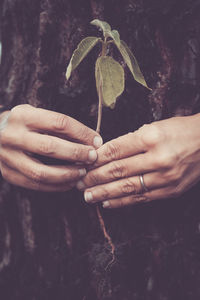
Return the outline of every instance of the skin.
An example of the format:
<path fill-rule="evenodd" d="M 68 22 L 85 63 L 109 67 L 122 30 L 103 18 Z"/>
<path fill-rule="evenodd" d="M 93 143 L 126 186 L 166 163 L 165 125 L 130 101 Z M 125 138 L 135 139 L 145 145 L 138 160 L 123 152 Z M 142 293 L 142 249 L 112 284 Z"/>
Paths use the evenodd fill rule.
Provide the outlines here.
<path fill-rule="evenodd" d="M 103 139 L 94 131 L 77 121 L 65 115 L 33 107 L 29 105 L 20 105 L 8 112 L 4 112 L 0 117 L 0 169 L 3 177 L 10 183 L 30 189 L 45 191 L 67 191 L 76 185 L 78 189 L 84 190 L 85 200 L 89 203 L 102 203 L 104 208 L 116 208 L 133 204 L 140 202 L 172 197 L 177 197 L 200 180 L 200 135 L 199 131 L 200 119 L 200 114 L 192 116 L 172 118 L 143 126 L 138 130 L 115 139 L 101 146 Z M 58 159 L 66 160 L 66 165 L 47 165 L 33 157 L 34 153 Z M 143 190 L 139 177 L 142 173 L 147 192 Z M 89 172 L 86 174 L 86 167 Z"/>
<path fill-rule="evenodd" d="M 85 200 L 89 203 L 95 203 L 100 202 L 106 208 L 116 208 L 134 204 L 140 202 L 152 201 L 157 199 L 177 197 L 190 188 L 200 180 L 200 113 L 193 116 L 179 117 L 175 117 L 145 125 L 135 132 L 124 135 L 105 144 L 97 150 L 98 158 L 94 165 L 82 180 L 78 182 L 77 188 L 84 191 Z M 148 190 L 146 193 L 140 183 L 139 174 L 143 174 L 144 183 Z"/>
<path fill-rule="evenodd" d="M 13 108 L 11 111 L 2 113 L 0 117 L 0 168 L 2 176 L 9 182 L 15 185 L 35 190 L 57 192 L 66 191 L 74 187 L 79 179 L 86 174 L 86 169 L 82 166 L 93 163 L 97 158 L 97 153 L 96 149 L 102 144 L 102 139 L 96 132 L 70 117 L 62 114 L 26 105 L 20 105 Z M 34 153 L 49 157 L 66 160 L 66 164 L 61 166 L 59 165 L 48 165 L 44 164 L 39 160 L 34 157 Z"/>

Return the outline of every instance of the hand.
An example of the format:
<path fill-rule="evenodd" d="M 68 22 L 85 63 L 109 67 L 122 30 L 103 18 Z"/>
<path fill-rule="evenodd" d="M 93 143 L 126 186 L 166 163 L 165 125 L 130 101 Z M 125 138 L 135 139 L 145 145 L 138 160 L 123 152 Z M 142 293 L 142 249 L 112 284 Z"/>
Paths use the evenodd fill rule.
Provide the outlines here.
<path fill-rule="evenodd" d="M 102 140 L 97 133 L 79 122 L 63 114 L 33 107 L 29 105 L 18 105 L 9 112 L 5 112 L 1 115 L 0 122 L 0 167 L 2 175 L 6 180 L 13 184 L 31 189 L 45 191 L 65 191 L 71 189 L 82 176 L 86 174 L 86 169 L 81 165 L 92 163 L 97 159 L 97 153 L 95 149 L 102 145 Z M 37 154 L 58 159 L 66 160 L 66 165 L 60 166 L 56 165 L 52 166 L 43 164 L 32 155 Z"/>
<path fill-rule="evenodd" d="M 78 182 L 77 187 L 82 190 L 85 189 L 85 200 L 89 203 L 103 202 L 103 207 L 108 208 L 115 208 L 132 204 L 139 202 L 178 196 L 188 189 L 200 180 L 200 114 L 187 117 L 176 117 L 146 125 L 145 125 L 135 132 L 122 136 L 107 143 L 98 149 L 98 159 L 94 165 L 95 169 L 89 171 L 82 181 Z M 145 192 L 138 177 L 143 174 L 144 183 L 148 191 Z"/>

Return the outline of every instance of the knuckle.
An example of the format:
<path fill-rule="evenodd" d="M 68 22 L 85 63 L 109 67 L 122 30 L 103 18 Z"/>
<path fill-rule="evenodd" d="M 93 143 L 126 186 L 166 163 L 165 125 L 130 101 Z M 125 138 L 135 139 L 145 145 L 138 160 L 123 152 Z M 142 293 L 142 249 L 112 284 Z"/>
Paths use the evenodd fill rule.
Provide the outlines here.
<path fill-rule="evenodd" d="M 156 145 L 164 138 L 164 134 L 160 127 L 155 124 L 157 123 L 151 123 L 153 124 L 145 125 L 140 129 L 141 131 L 141 136 L 142 142 L 148 146 L 152 147 Z"/>
<path fill-rule="evenodd" d="M 19 105 L 18 105 L 13 108 L 12 108 L 9 119 L 11 120 L 15 120 L 17 121 L 27 117 L 27 113 L 30 109 L 34 109 L 33 108 L 31 105 L 27 104 L 21 104 Z"/>
<path fill-rule="evenodd" d="M 66 129 L 69 125 L 69 117 L 61 114 L 57 114 L 54 121 L 53 126 L 56 130 L 62 131 Z"/>
<path fill-rule="evenodd" d="M 41 169 L 37 168 L 38 169 L 34 169 L 30 171 L 30 176 L 31 178 L 34 182 L 35 183 L 37 184 L 41 182 L 45 182 L 47 178 L 47 175 L 45 171 Z"/>
<path fill-rule="evenodd" d="M 66 170 L 62 177 L 62 180 L 67 181 L 72 180 L 72 179 L 78 177 L 79 179 L 78 175 L 75 177 L 75 176 L 72 172 L 71 170 Z"/>
<path fill-rule="evenodd" d="M 133 198 L 132 204 L 137 205 L 137 204 L 146 203 L 150 201 L 151 200 L 147 197 L 143 195 L 139 196 L 141 195 L 138 196 Z"/>
<path fill-rule="evenodd" d="M 108 190 L 104 187 L 102 187 L 101 190 L 101 200 L 105 200 L 109 199 L 109 194 Z"/>
<path fill-rule="evenodd" d="M 41 154 L 48 155 L 55 153 L 55 145 L 53 141 L 49 138 L 49 139 L 45 141 L 41 141 L 38 146 L 39 151 Z"/>
<path fill-rule="evenodd" d="M 177 171 L 173 169 L 173 170 L 168 171 L 165 175 L 165 179 L 168 183 L 172 183 L 175 184 L 179 182 L 181 175 L 180 177 L 180 173 L 176 172 Z"/>
<path fill-rule="evenodd" d="M 72 159 L 76 161 L 80 161 L 82 156 L 82 149 L 78 147 L 77 147 L 73 150 Z"/>
<path fill-rule="evenodd" d="M 89 180 L 92 185 L 96 185 L 99 184 L 100 180 L 98 175 L 97 172 L 93 171 L 94 172 L 90 172 L 89 179 Z"/>
<path fill-rule="evenodd" d="M 109 142 L 108 144 L 107 142 L 106 148 L 105 155 L 109 160 L 113 160 L 117 159 L 120 155 L 119 154 L 119 148 L 116 144 L 115 142 Z"/>
<path fill-rule="evenodd" d="M 13 107 L 11 111 L 15 112 L 16 111 L 20 110 L 21 111 L 29 109 L 32 109 L 34 107 L 29 104 L 20 104 L 18 105 L 14 107 Z"/>
<path fill-rule="evenodd" d="M 160 169 L 167 169 L 171 167 L 172 165 L 172 160 L 169 154 L 165 152 L 160 153 L 158 154 L 156 160 L 155 158 L 155 162 L 154 162 L 156 167 Z"/>
<path fill-rule="evenodd" d="M 31 184 L 29 183 L 30 188 L 34 190 L 38 190 L 36 191 L 42 190 L 41 187 L 41 182 L 39 181 L 32 181 Z"/>
<path fill-rule="evenodd" d="M 125 183 L 124 181 L 121 188 L 122 192 L 122 193 L 126 195 L 132 193 L 132 192 L 137 193 L 136 186 L 132 181 L 132 180 L 128 178 L 128 179 L 125 180 Z"/>
<path fill-rule="evenodd" d="M 149 198 L 151 197 L 147 195 L 149 194 L 145 195 L 138 196 L 138 201 L 141 203 L 147 203 L 151 201 L 153 199 Z"/>
<path fill-rule="evenodd" d="M 121 178 L 126 176 L 125 171 L 125 169 L 122 163 L 118 161 L 117 162 L 113 162 L 112 165 L 110 172 L 110 173 L 112 177 L 112 178 L 117 179 Z"/>
<path fill-rule="evenodd" d="M 83 126 L 79 133 L 79 135 L 82 141 L 87 141 L 89 138 L 90 137 L 88 128 L 85 126 Z"/>

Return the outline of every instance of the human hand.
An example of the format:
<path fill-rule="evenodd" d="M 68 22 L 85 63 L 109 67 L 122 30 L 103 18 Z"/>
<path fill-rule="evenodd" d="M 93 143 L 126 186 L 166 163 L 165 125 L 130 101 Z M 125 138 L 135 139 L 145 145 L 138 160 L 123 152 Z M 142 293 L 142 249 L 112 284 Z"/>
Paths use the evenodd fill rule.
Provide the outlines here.
<path fill-rule="evenodd" d="M 200 114 L 184 117 L 176 117 L 156 122 L 142 127 L 133 133 L 130 133 L 108 142 L 98 149 L 98 158 L 94 165 L 95 169 L 89 171 L 82 181 L 78 182 L 77 187 L 81 190 L 85 190 L 85 200 L 89 203 L 103 202 L 103 207 L 108 208 L 115 208 L 145 201 L 178 196 L 188 189 L 200 180 Z M 139 175 L 143 175 L 144 184 L 148 191 L 145 191 L 140 181 Z"/>
<path fill-rule="evenodd" d="M 93 130 L 89 128 L 72 118 L 62 114 L 26 105 L 20 105 L 15 107 L 9 112 L 4 112 L 0 118 L 0 169 L 3 177 L 12 184 L 17 185 L 31 189 L 45 191 L 65 191 L 71 189 L 82 176 L 86 174 L 86 170 L 82 165 L 93 163 L 97 158 L 97 154 L 96 149 L 102 144 L 102 140 L 98 134 Z M 58 159 L 66 160 L 66 165 L 61 166 L 55 165 L 46 165 L 33 157 L 33 153 Z M 67 166 L 67 162 L 71 162 L 71 164 Z"/>

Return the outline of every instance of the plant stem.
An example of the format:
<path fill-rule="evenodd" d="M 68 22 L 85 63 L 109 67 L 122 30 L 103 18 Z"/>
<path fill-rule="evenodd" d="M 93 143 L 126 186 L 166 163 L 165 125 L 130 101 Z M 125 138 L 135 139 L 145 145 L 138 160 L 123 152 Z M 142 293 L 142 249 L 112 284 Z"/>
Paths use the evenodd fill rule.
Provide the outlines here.
<path fill-rule="evenodd" d="M 96 210 L 100 225 L 103 232 L 104 236 L 107 241 L 109 246 L 110 246 L 111 250 L 112 259 L 111 260 L 108 264 L 106 268 L 107 269 L 115 260 L 115 247 L 112 241 L 111 237 L 107 231 L 106 228 L 105 223 L 100 211 L 100 207 L 97 203 L 96 208 Z M 97 123 L 96 132 L 100 133 L 101 122 L 102 118 L 102 108 L 103 98 L 102 89 L 102 85 L 100 82 L 99 87 L 98 93 L 99 99 L 98 114 L 98 118 Z"/>
<path fill-rule="evenodd" d="M 102 51 L 101 56 L 106 56 L 107 46 L 107 44 L 106 40 L 105 40 L 102 45 Z"/>
<path fill-rule="evenodd" d="M 99 97 L 98 112 L 98 116 L 97 123 L 96 132 L 99 133 L 100 133 L 101 122 L 102 118 L 102 111 L 103 99 L 102 90 L 102 86 L 100 82 L 99 91 Z"/>

